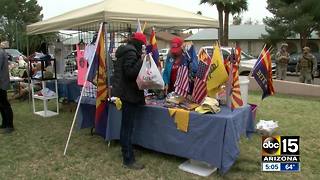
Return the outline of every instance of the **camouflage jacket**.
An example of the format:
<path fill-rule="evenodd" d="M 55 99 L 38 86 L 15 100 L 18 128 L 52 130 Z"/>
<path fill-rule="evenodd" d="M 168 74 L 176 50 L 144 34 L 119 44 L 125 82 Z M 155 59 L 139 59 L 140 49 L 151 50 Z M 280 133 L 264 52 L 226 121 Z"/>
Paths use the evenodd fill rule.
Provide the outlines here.
<path fill-rule="evenodd" d="M 277 52 L 275 59 L 276 57 L 276 63 L 279 65 L 287 65 L 289 61 L 289 54 L 288 52 L 281 51 Z"/>
<path fill-rule="evenodd" d="M 301 56 L 298 61 L 297 64 L 296 70 L 299 71 L 315 72 L 317 69 L 317 62 L 314 56 L 310 53 L 309 53 L 305 55 L 303 55 Z"/>

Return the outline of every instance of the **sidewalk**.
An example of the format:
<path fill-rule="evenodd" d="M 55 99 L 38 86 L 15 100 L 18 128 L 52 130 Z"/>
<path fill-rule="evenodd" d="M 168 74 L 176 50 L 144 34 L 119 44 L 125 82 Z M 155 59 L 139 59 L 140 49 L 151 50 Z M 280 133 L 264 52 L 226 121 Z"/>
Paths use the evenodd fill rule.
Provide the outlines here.
<path fill-rule="evenodd" d="M 289 81 L 285 81 L 277 80 L 274 79 L 273 82 L 274 88 L 276 93 L 289 94 L 296 95 L 309 96 L 313 96 L 320 97 L 320 85 L 308 84 L 301 83 Z M 249 88 L 249 90 L 261 90 L 254 78 L 250 77 Z"/>

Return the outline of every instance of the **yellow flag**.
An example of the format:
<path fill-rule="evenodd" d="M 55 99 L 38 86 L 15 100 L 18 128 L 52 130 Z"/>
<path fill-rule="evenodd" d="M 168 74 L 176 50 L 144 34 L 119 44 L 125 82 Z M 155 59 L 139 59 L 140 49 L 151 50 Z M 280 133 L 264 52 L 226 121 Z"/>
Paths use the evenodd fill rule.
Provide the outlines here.
<path fill-rule="evenodd" d="M 208 96 L 210 97 L 214 97 L 215 99 L 216 94 L 219 90 L 219 86 L 224 83 L 228 80 L 228 75 L 224 65 L 222 56 L 220 48 L 218 44 L 216 43 L 214 46 L 214 52 L 213 52 L 211 64 L 210 69 L 208 76 L 207 83 L 207 88 Z"/>

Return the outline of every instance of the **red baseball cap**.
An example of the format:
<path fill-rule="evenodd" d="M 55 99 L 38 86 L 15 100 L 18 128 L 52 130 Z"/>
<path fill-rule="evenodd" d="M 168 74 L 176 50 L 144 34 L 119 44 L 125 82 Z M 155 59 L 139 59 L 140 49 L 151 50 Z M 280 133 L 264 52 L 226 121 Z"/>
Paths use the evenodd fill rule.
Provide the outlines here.
<path fill-rule="evenodd" d="M 146 46 L 146 37 L 143 33 L 139 32 L 136 32 L 135 34 L 134 32 L 131 38 L 139 41 L 145 44 Z"/>
<path fill-rule="evenodd" d="M 170 50 L 172 54 L 181 54 L 182 50 L 181 46 L 183 45 L 183 41 L 182 39 L 178 37 L 174 37 L 171 41 L 171 48 Z"/>

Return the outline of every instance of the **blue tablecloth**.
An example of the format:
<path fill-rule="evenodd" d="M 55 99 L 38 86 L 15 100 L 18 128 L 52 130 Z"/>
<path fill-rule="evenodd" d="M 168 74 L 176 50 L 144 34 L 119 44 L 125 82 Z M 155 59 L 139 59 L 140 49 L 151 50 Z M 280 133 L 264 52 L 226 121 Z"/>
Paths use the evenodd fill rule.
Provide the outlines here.
<path fill-rule="evenodd" d="M 65 98 L 70 102 L 75 102 L 80 95 L 81 91 L 81 87 L 77 84 L 77 80 L 75 79 L 58 79 L 58 94 L 59 98 Z M 47 82 L 47 87 L 52 90 L 55 91 L 55 88 L 54 81 L 49 81 L 51 82 Z"/>
<path fill-rule="evenodd" d="M 238 143 L 241 135 L 245 133 L 248 137 L 254 130 L 254 126 L 250 106 L 245 106 L 241 108 L 237 109 L 232 112 L 224 106 L 219 114 L 206 114 L 202 115 L 195 112 L 190 113 L 189 127 L 187 134 L 176 129 L 176 125 L 170 116 L 167 108 L 151 106 L 140 106 L 136 117 L 134 117 L 134 133 L 133 142 L 146 148 L 165 153 L 187 158 L 206 162 L 218 168 L 222 174 L 223 173 L 227 172 L 239 155 L 240 152 Z M 110 140 L 119 139 L 120 135 L 121 117 L 121 112 L 116 110 L 115 105 L 110 105 L 109 110 L 107 124 L 107 129 L 106 140 Z"/>
<path fill-rule="evenodd" d="M 89 128 L 93 128 L 94 126 L 95 117 L 96 103 L 96 99 L 88 97 L 82 97 L 81 103 L 79 107 L 79 110 L 77 116 L 77 129 Z M 79 98 L 76 100 L 78 103 Z M 107 117 L 104 118 L 107 119 Z"/>
<path fill-rule="evenodd" d="M 248 138 L 254 131 L 254 123 L 252 119 L 252 115 L 250 106 L 245 106 L 241 108 L 237 109 L 232 112 L 226 107 L 222 107 L 221 112 L 217 114 L 201 114 L 194 112 L 190 112 L 190 118 L 188 132 L 186 133 L 177 130 L 173 119 L 169 115 L 167 108 L 152 106 L 140 106 L 137 115 L 134 119 L 134 133 L 133 142 L 143 147 L 157 151 L 182 157 L 206 162 L 218 168 L 222 174 L 228 171 L 238 157 L 240 152 L 238 143 L 241 135 L 246 134 Z M 105 120 L 107 125 L 106 136 L 106 140 L 114 140 L 119 139 L 120 135 L 121 119 L 121 111 L 118 111 L 113 104 L 109 104 L 108 116 Z M 94 111 L 95 107 L 94 103 L 88 100 L 84 99 L 81 104 L 78 119 L 78 128 L 93 127 L 94 121 Z"/>

